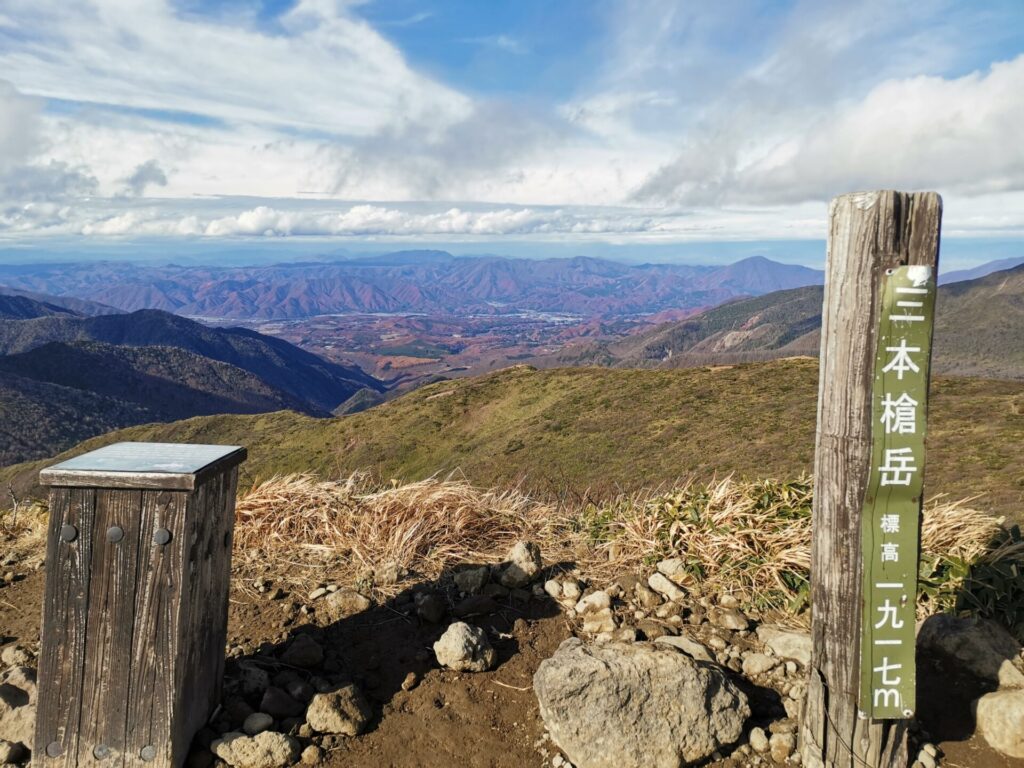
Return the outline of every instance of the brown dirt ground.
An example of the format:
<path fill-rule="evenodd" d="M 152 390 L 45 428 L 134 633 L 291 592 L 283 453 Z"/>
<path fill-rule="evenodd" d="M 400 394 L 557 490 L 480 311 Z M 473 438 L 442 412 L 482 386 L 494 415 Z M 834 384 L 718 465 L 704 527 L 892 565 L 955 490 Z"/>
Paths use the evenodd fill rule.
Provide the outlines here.
<path fill-rule="evenodd" d="M 343 664 L 374 704 L 375 716 L 364 735 L 343 741 L 327 755 L 325 765 L 340 768 L 516 768 L 549 766 L 555 748 L 545 739 L 531 685 L 533 672 L 572 631 L 553 605 L 535 600 L 525 604 L 503 603 L 493 615 L 473 620 L 488 629 L 500 656 L 497 668 L 487 673 L 461 674 L 437 667 L 429 650 L 445 626 L 425 625 L 388 605 L 379 605 L 359 615 L 322 629 L 302 624 L 312 620 L 300 615 L 286 627 L 290 598 L 272 600 L 249 589 L 234 588 L 230 609 L 228 642 L 245 646 L 247 658 L 272 660 L 272 649 L 298 632 L 313 631 L 339 652 Z M 1024 760 L 1013 760 L 994 753 L 974 731 L 969 701 L 983 692 L 972 679 L 927 658 L 919 666 L 919 713 L 923 726 L 944 752 L 943 765 L 952 768 L 1024 768 Z M 34 647 L 38 641 L 44 570 L 28 570 L 14 583 L 0 589 L 0 644 L 15 641 Z M 420 683 L 408 692 L 400 684 L 411 670 L 420 674 Z M 727 759 L 709 764 L 723 768 L 738 764 Z"/>

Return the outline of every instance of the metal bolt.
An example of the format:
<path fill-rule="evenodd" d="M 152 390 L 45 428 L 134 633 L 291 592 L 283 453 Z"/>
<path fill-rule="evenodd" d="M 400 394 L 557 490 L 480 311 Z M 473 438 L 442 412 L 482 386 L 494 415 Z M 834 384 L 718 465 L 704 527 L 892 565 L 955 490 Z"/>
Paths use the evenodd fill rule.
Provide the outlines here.
<path fill-rule="evenodd" d="M 63 524 L 60 530 L 60 538 L 65 542 L 69 543 L 75 541 L 78 536 L 78 530 L 74 525 L 68 524 Z"/>
<path fill-rule="evenodd" d="M 63 748 L 60 742 L 56 741 L 52 741 L 46 746 L 45 751 L 47 755 L 52 758 L 56 758 L 61 756 L 63 752 Z"/>
<path fill-rule="evenodd" d="M 94 747 L 93 752 L 94 758 L 101 760 L 106 759 L 110 754 L 110 749 L 107 745 L 103 744 L 99 744 Z"/>
<path fill-rule="evenodd" d="M 141 757 L 144 761 L 149 762 L 155 759 L 157 752 L 156 748 L 152 745 L 147 745 L 141 749 L 140 754 Z"/>
<path fill-rule="evenodd" d="M 153 543 L 157 545 L 165 545 L 171 541 L 172 535 L 168 529 L 164 528 L 159 528 L 154 532 L 153 539 Z"/>
<path fill-rule="evenodd" d="M 106 536 L 107 541 L 111 543 L 117 543 L 124 539 L 124 530 L 119 526 L 114 525 L 107 529 Z"/>

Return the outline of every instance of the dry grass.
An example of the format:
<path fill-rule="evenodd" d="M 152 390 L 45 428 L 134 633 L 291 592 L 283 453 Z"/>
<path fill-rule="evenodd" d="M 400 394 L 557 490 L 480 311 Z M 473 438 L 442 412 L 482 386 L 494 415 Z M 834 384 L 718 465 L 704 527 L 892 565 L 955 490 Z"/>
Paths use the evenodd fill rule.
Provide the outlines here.
<path fill-rule="evenodd" d="M 517 539 L 550 540 L 555 508 L 535 502 L 516 491 L 481 491 L 458 479 L 435 479 L 374 489 L 366 474 L 356 474 L 341 482 L 323 481 L 306 474 L 272 478 L 255 486 L 237 501 L 236 552 L 250 562 L 276 562 L 313 568 L 313 573 L 292 572 L 295 578 L 322 578 L 322 568 L 329 567 L 333 577 L 364 581 L 373 570 L 392 563 L 428 580 L 438 578 L 448 567 L 469 562 L 493 562 L 502 557 Z"/>
<path fill-rule="evenodd" d="M 44 546 L 47 533 L 48 511 L 45 505 L 37 502 L 27 503 L 21 502 L 15 509 L 0 510 L 0 550 L 6 553 L 8 549 L 15 554 L 26 552 L 38 553 Z"/>
<path fill-rule="evenodd" d="M 433 579 L 459 563 L 499 561 L 518 538 L 539 542 L 548 562 L 571 558 L 582 575 L 599 583 L 623 572 L 649 569 L 661 558 L 680 557 L 689 571 L 691 589 L 710 594 L 730 593 L 763 610 L 800 614 L 808 600 L 812 490 L 809 480 L 742 482 L 729 478 L 706 484 L 693 483 L 670 491 L 621 497 L 602 503 L 560 508 L 513 491 L 480 490 L 461 480 L 436 478 L 410 484 L 375 488 L 366 475 L 357 474 L 341 482 L 322 481 L 308 474 L 279 477 L 259 484 L 238 500 L 237 553 L 250 562 L 290 565 L 293 580 L 322 579 L 325 567 L 338 579 L 365 580 L 372 570 L 393 562 L 422 578 Z M 1024 558 L 1021 545 L 998 544 L 1002 521 L 964 503 L 933 499 L 926 507 L 922 532 L 922 560 L 935 565 L 941 587 L 923 596 L 921 611 L 948 610 L 966 571 L 950 572 L 945 563 L 973 564 L 1008 558 Z"/>

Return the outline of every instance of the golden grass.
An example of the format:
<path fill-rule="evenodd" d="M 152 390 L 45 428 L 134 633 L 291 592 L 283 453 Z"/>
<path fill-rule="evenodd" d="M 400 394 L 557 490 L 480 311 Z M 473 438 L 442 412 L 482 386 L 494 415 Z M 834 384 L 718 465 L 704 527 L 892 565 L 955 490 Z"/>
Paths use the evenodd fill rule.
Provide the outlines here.
<path fill-rule="evenodd" d="M 479 491 L 460 479 L 435 479 L 375 489 L 366 474 L 356 474 L 341 482 L 324 481 L 307 474 L 276 477 L 255 486 L 237 501 L 236 552 L 251 562 L 282 561 L 315 569 L 328 566 L 336 578 L 364 579 L 366 573 L 393 563 L 423 578 L 436 579 L 450 566 L 471 562 L 493 562 L 503 556 L 517 539 L 550 540 L 554 509 L 514 491 Z M 381 585 L 386 593 L 390 585 Z"/>
<path fill-rule="evenodd" d="M 627 571 L 650 570 L 659 559 L 679 557 L 688 569 L 690 589 L 707 594 L 729 593 L 760 609 L 798 614 L 807 606 L 809 576 L 812 490 L 808 479 L 785 483 L 771 481 L 743 482 L 728 478 L 707 484 L 693 483 L 665 492 L 620 497 L 600 504 L 556 506 L 515 491 L 480 490 L 461 480 L 436 478 L 410 484 L 375 487 L 366 474 L 356 474 L 343 481 L 323 481 L 311 475 L 288 475 L 257 484 L 237 501 L 236 554 L 250 562 L 309 567 L 291 569 L 292 580 L 323 580 L 325 567 L 335 579 L 363 580 L 374 569 L 393 563 L 410 570 L 417 578 L 433 579 L 459 564 L 498 562 L 517 539 L 531 539 L 540 544 L 547 563 L 571 560 L 582 576 L 598 583 Z M 927 503 L 922 530 L 922 559 L 928 562 L 988 563 L 995 558 L 1024 558 L 1021 545 L 997 545 L 1002 521 L 961 501 L 949 502 L 939 498 Z M 951 608 L 950 601 L 932 598 L 921 601 L 922 612 Z M 948 597 L 956 586 L 944 575 L 943 594 Z M 401 587 L 378 585 L 386 593 Z"/>

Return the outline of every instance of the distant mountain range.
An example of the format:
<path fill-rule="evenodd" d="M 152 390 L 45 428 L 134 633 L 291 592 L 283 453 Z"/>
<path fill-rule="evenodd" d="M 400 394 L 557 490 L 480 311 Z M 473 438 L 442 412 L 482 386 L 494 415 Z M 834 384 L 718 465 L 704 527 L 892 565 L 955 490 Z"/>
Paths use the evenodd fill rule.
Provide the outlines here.
<path fill-rule="evenodd" d="M 947 272 L 940 272 L 939 283 L 944 284 L 976 279 L 1000 271 L 1011 269 L 1024 263 L 1024 257 L 1016 257 L 990 261 L 972 268 Z"/>
<path fill-rule="evenodd" d="M 619 367 L 683 367 L 719 363 L 741 363 L 791 356 L 819 354 L 823 287 L 810 286 L 727 303 L 680 322 L 669 323 L 644 333 L 615 340 L 568 347 L 541 362 L 545 365 L 601 365 Z M 992 273 L 980 278 L 941 285 L 937 301 L 934 346 L 934 367 L 937 372 L 998 378 L 1024 378 L 1024 264 L 1011 269 Z"/>
<path fill-rule="evenodd" d="M 280 319 L 343 313 L 497 314 L 530 311 L 595 316 L 653 313 L 664 310 L 713 306 L 734 297 L 822 283 L 823 275 L 819 270 L 753 257 L 722 267 L 663 264 L 630 265 L 586 257 L 536 260 L 493 257 L 456 257 L 442 251 L 408 251 L 357 260 L 295 263 L 238 268 L 155 266 L 112 262 L 0 266 L 0 282 L 19 289 L 90 300 L 125 310 L 156 309 L 199 318 Z"/>
<path fill-rule="evenodd" d="M 34 318 L 0 320 L 0 464 L 48 455 L 92 435 L 135 424 L 214 414 L 267 412 L 287 409 L 314 416 L 325 416 L 360 391 L 375 393 L 385 391 L 386 385 L 357 368 L 329 362 L 280 339 L 239 328 L 215 329 L 160 310 L 144 310 L 133 313 L 84 317 L 42 301 L 13 296 L 17 301 L 0 304 L 0 315 L 20 317 L 34 313 Z"/>

